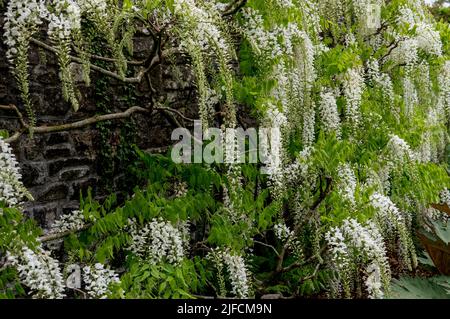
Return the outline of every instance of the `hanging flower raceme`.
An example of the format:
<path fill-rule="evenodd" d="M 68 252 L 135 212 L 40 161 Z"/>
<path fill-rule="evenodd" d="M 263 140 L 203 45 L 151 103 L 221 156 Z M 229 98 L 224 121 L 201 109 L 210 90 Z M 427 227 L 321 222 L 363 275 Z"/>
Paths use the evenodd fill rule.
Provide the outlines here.
<path fill-rule="evenodd" d="M 182 261 L 185 255 L 186 242 L 188 239 L 183 236 L 183 232 L 176 228 L 172 224 L 161 219 L 154 219 L 150 222 L 139 229 L 135 220 L 130 220 L 130 233 L 132 238 L 132 242 L 129 247 L 128 250 L 141 257 L 146 258 L 153 264 L 157 264 L 163 262 L 167 262 L 173 264 L 177 264 Z"/>
<path fill-rule="evenodd" d="M 441 203 L 448 205 L 450 208 L 450 191 L 447 189 L 445 189 L 441 191 L 440 194 Z"/>
<path fill-rule="evenodd" d="M 327 133 L 334 133 L 339 140 L 341 137 L 341 126 L 339 114 L 336 99 L 334 93 L 330 90 L 326 89 L 322 89 L 320 96 L 320 103 L 319 107 L 320 111 L 320 119 L 323 126 L 323 130 Z"/>
<path fill-rule="evenodd" d="M 363 92 L 365 87 L 363 74 L 363 70 L 360 68 L 351 68 L 344 74 L 343 79 L 344 95 L 346 99 L 346 104 L 345 113 L 347 121 L 350 125 L 353 130 L 357 128 L 360 122 L 361 118 L 361 113 L 360 109 L 362 97 Z"/>
<path fill-rule="evenodd" d="M 210 117 L 207 98 L 210 90 L 206 76 L 207 72 L 205 64 L 207 59 L 212 58 L 216 60 L 218 65 L 217 73 L 221 79 L 226 102 L 226 126 L 233 128 L 236 126 L 236 112 L 234 104 L 233 91 L 233 78 L 231 70 L 231 62 L 235 54 L 229 42 L 227 33 L 223 31 L 224 24 L 221 17 L 220 6 L 215 5 L 215 1 L 199 4 L 194 0 L 176 0 L 174 3 L 174 15 L 179 18 L 180 45 L 181 49 L 185 51 L 191 56 L 193 65 L 197 80 L 197 86 L 199 98 L 199 111 L 204 129 L 209 127 Z"/>
<path fill-rule="evenodd" d="M 398 237 L 400 244 L 399 250 L 404 265 L 410 269 L 417 266 L 417 257 L 408 224 L 408 217 L 404 214 L 402 214 L 389 197 L 376 193 L 375 193 L 370 196 L 370 203 L 376 210 L 376 222 L 382 231 L 383 236 L 386 241 L 390 243 L 391 246 L 395 247 L 397 242 Z"/>
<path fill-rule="evenodd" d="M 52 258 L 49 253 L 43 250 L 41 246 L 34 251 L 25 246 L 17 253 L 7 253 L 7 264 L 16 268 L 18 272 L 21 282 L 30 289 L 33 296 L 33 298 L 53 298 L 60 299 L 64 297 L 64 292 L 65 288 L 63 278 L 60 270 L 58 261 Z"/>
<path fill-rule="evenodd" d="M 242 32 L 245 37 L 250 43 L 257 54 L 264 59 L 269 59 L 271 60 L 282 55 L 283 54 L 283 50 L 278 40 L 278 35 L 276 32 L 268 30 L 264 27 L 264 23 L 263 18 L 259 12 L 251 8 L 245 8 L 242 12 L 244 23 L 242 27 Z"/>
<path fill-rule="evenodd" d="M 426 53 L 431 55 L 438 56 L 442 56 L 442 43 L 439 32 L 434 29 L 434 26 L 427 21 L 421 7 L 419 6 L 413 6 L 413 8 L 406 6 L 401 6 L 399 10 L 399 14 L 397 18 L 397 24 L 401 26 L 407 27 L 410 32 L 414 31 L 415 36 L 407 36 L 405 37 L 397 36 L 397 41 L 399 42 L 399 46 L 393 51 L 393 60 L 398 63 L 405 63 L 408 65 L 414 65 L 418 59 L 418 50 L 421 50 Z"/>
<path fill-rule="evenodd" d="M 408 143 L 404 140 L 395 134 L 391 134 L 390 139 L 386 147 L 387 151 L 388 158 L 391 162 L 396 163 L 402 163 L 412 161 L 416 159 L 416 155 L 411 149 Z"/>
<path fill-rule="evenodd" d="M 223 257 L 224 261 L 227 266 L 229 271 L 232 288 L 231 292 L 239 298 L 247 298 L 249 293 L 248 280 L 247 275 L 247 271 L 245 263 L 242 257 L 237 255 L 233 255 L 229 253 L 225 253 Z"/>
<path fill-rule="evenodd" d="M 105 299 L 110 291 L 111 285 L 119 283 L 120 281 L 118 274 L 113 270 L 110 269 L 102 264 L 98 263 L 92 266 L 87 266 L 83 268 L 83 279 L 86 291 L 91 298 L 97 298 Z"/>
<path fill-rule="evenodd" d="M 20 205 L 25 198 L 32 200 L 32 196 L 24 186 L 21 181 L 22 177 L 19 170 L 19 165 L 9 145 L 0 136 L 0 202 L 2 202 L 9 207 Z"/>
<path fill-rule="evenodd" d="M 223 272 L 226 268 L 231 287 L 231 293 L 239 298 L 249 298 L 250 290 L 249 283 L 249 273 L 243 257 L 237 254 L 232 253 L 227 249 L 223 250 L 219 249 L 215 249 L 208 254 L 207 258 L 213 261 L 218 271 L 217 276 L 219 277 L 219 281 L 221 293 L 225 296 L 227 291 Z"/>
<path fill-rule="evenodd" d="M 48 13 L 45 2 L 44 0 L 10 0 L 8 4 L 7 10 L 5 14 L 4 35 L 6 39 L 5 42 L 8 46 L 7 57 L 10 62 L 14 64 L 17 57 L 26 54 L 27 55 L 30 37 L 37 31 L 38 26 L 42 25 L 43 21 L 47 18 Z"/>
<path fill-rule="evenodd" d="M 440 92 L 439 93 L 439 98 L 443 104 L 446 113 L 447 119 L 450 114 L 450 60 L 447 60 L 443 65 L 438 75 L 438 80 Z"/>
<path fill-rule="evenodd" d="M 340 195 L 347 201 L 349 202 L 351 206 L 355 205 L 355 195 L 357 184 L 357 179 L 353 170 L 347 162 L 346 164 L 340 165 L 338 169 L 338 176 L 339 182 L 338 180 L 339 187 L 338 187 Z"/>
<path fill-rule="evenodd" d="M 72 0 L 65 0 L 56 2 L 55 6 L 50 9 L 48 32 L 49 37 L 55 44 L 58 50 L 58 55 L 59 65 L 61 69 L 60 75 L 62 86 L 63 95 L 66 101 L 70 101 L 74 110 L 77 111 L 79 107 L 78 99 L 76 95 L 71 67 L 71 60 L 70 56 L 72 39 L 75 37 L 75 33 L 79 33 L 81 26 L 81 11 L 78 3 Z"/>
<path fill-rule="evenodd" d="M 73 231 L 78 231 L 84 229 L 89 222 L 95 222 L 95 217 L 85 218 L 83 211 L 79 210 L 75 210 L 70 213 L 62 216 L 57 220 L 53 224 L 50 230 L 51 233 L 61 233 Z"/>
<path fill-rule="evenodd" d="M 404 112 L 405 114 L 408 118 L 412 118 L 414 114 L 415 109 L 419 102 L 416 88 L 415 88 L 414 84 L 408 76 L 406 76 L 403 80 L 403 91 L 405 108 Z"/>
<path fill-rule="evenodd" d="M 12 0 L 8 2 L 7 10 L 5 14 L 4 34 L 5 38 L 5 42 L 8 47 L 6 56 L 12 67 L 12 71 L 17 81 L 23 103 L 25 107 L 29 120 L 30 127 L 35 127 L 36 117 L 30 95 L 30 89 L 28 69 L 29 63 L 28 56 L 31 38 L 38 30 L 48 16 L 48 12 L 44 0 Z"/>
<path fill-rule="evenodd" d="M 389 289 L 390 277 L 390 269 L 386 255 L 386 251 L 382 236 L 376 226 L 370 222 L 365 225 L 362 225 L 354 219 L 345 219 L 341 227 L 332 228 L 325 236 L 327 242 L 330 250 L 331 262 L 338 276 L 336 291 L 343 291 L 346 298 L 351 297 L 359 278 L 364 278 L 365 286 L 367 293 L 370 298 L 382 298 Z M 366 270 L 361 274 L 361 268 Z"/>
<path fill-rule="evenodd" d="M 368 76 L 373 85 L 380 88 L 382 92 L 384 98 L 388 101 L 392 111 L 397 118 L 398 116 L 398 110 L 392 109 L 394 102 L 394 89 L 393 85 L 392 80 L 389 74 L 381 72 L 378 60 L 374 59 L 370 59 L 367 63 L 368 71 Z"/>

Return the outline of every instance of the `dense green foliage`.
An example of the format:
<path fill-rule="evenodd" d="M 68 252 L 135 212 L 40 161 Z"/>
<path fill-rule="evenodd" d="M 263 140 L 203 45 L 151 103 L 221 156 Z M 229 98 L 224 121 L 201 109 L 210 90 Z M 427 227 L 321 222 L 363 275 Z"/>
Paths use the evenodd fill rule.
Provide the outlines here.
<path fill-rule="evenodd" d="M 29 14 L 23 23 L 22 0 L 10 0 L 8 4 L 9 23 L 6 32 L 9 60 L 20 87 L 24 105 L 28 110 L 29 131 L 35 126 L 29 97 L 26 52 L 40 22 L 49 20 L 49 37 L 60 62 L 63 94 L 75 110 L 79 107 L 68 61 L 71 44 L 82 62 L 87 85 L 91 67 L 106 76 L 129 83 L 150 72 L 154 60 L 178 50 L 189 57 L 196 87 L 199 116 L 204 129 L 218 125 L 222 130 L 235 128 L 247 108 L 260 127 L 269 127 L 280 133 L 271 143 L 273 153 L 269 160 L 253 164 L 177 164 L 168 156 L 149 155 L 131 146 L 129 125 L 125 126 L 117 157 L 111 159 L 112 147 L 108 143 L 110 123 L 97 124 L 105 144 L 101 150 L 105 178 L 112 178 L 120 169 L 136 187 L 124 199 L 112 194 L 101 204 L 89 196 L 81 199 L 80 211 L 62 217 L 53 230 L 65 237 L 62 249 L 54 254 L 65 269 L 74 264 L 83 268 L 83 285 L 75 289 L 60 284 L 64 275 L 52 276 L 58 267 L 28 231 L 30 224 L 21 222 L 19 211 L 21 198 L 9 206 L 9 192 L 0 193 L 0 207 L 5 207 L 4 224 L 14 222 L 21 225 L 15 235 L 23 238 L 18 247 L 0 246 L 0 256 L 10 256 L 1 273 L 4 282 L 20 282 L 38 297 L 62 297 L 63 292 L 75 297 L 146 298 L 259 297 L 265 294 L 277 294 L 288 297 L 384 298 L 404 292 L 425 297 L 428 289 L 438 296 L 445 287 L 433 281 L 402 279 L 392 287 L 391 279 L 418 269 L 422 246 L 416 235 L 417 230 L 428 226 L 431 217 L 436 225 L 448 225 L 448 217 L 430 208 L 433 203 L 450 204 L 448 165 L 448 129 L 450 110 L 450 25 L 444 21 L 437 22 L 419 0 L 321 0 L 316 2 L 303 0 L 196 1 L 192 0 L 109 1 L 107 8 L 97 1 L 65 1 L 41 11 L 43 18 Z M 154 38 L 156 55 L 139 67 L 132 65 L 132 38 L 140 29 Z M 107 82 L 103 79 L 96 84 L 99 113 L 110 112 L 108 98 L 102 95 Z M 22 287 L 15 292 L 10 283 L 0 286 L 2 294 L 9 297 L 23 295 Z M 233 159 L 236 140 L 225 142 L 226 159 Z M 39 260 L 37 279 L 30 275 L 29 263 Z M 92 54 L 103 54 L 105 63 L 91 62 Z M 52 12 L 60 13 L 68 24 L 59 25 Z M 127 92 L 128 105 L 139 104 L 139 99 Z M 17 30 L 26 32 L 24 37 L 16 36 Z M 139 74 L 135 78 L 127 77 L 135 71 Z M 52 288 L 44 284 L 51 277 Z M 16 233 L 6 226 L 5 233 Z M 9 175 L 7 157 L 4 164 Z"/>

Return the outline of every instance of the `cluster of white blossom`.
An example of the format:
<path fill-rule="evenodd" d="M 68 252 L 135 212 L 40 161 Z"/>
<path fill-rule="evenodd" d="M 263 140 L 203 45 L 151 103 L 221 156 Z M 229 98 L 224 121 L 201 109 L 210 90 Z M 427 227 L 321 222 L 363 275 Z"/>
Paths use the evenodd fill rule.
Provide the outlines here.
<path fill-rule="evenodd" d="M 345 219 L 341 227 L 335 227 L 326 233 L 325 237 L 329 247 L 331 255 L 331 261 L 339 276 L 340 281 L 339 284 L 343 286 L 346 297 L 350 297 L 352 284 L 356 280 L 355 276 L 361 276 L 365 277 L 365 284 L 370 298 L 383 298 L 385 291 L 389 289 L 390 274 L 390 270 L 386 254 L 386 251 L 382 236 L 376 226 L 370 222 L 365 225 L 362 225 L 354 219 Z M 367 273 L 363 274 L 358 273 L 360 266 L 365 267 Z"/>
<path fill-rule="evenodd" d="M 294 56 L 300 53 L 307 69 L 305 71 L 306 73 L 315 74 L 315 71 L 313 63 L 316 49 L 309 36 L 306 32 L 299 29 L 298 25 L 294 23 L 290 23 L 284 26 L 278 26 L 269 31 L 265 28 L 263 19 L 257 10 L 249 8 L 244 8 L 243 13 L 244 23 L 241 29 L 243 34 L 253 47 L 256 53 L 263 57 L 273 60 L 283 55 Z M 295 52 L 298 44 L 302 46 L 302 52 Z M 308 81 L 308 78 L 304 80 Z"/>
<path fill-rule="evenodd" d="M 340 195 L 353 206 L 355 203 L 355 195 L 357 184 L 357 179 L 355 175 L 354 171 L 348 163 L 346 163 L 339 166 L 338 171 L 338 179 L 339 179 L 338 183 L 339 185 L 338 190 Z"/>
<path fill-rule="evenodd" d="M 7 10 L 5 14 L 4 35 L 6 39 L 5 42 L 8 47 L 7 56 L 8 59 L 12 64 L 19 49 L 26 50 L 28 49 L 28 45 L 29 37 L 35 32 L 37 27 L 42 24 L 48 13 L 44 0 L 12 0 L 8 2 Z"/>
<path fill-rule="evenodd" d="M 303 90 L 302 94 L 309 94 L 317 77 L 315 66 L 315 60 L 318 53 L 318 48 L 314 45 L 312 41 L 306 32 L 302 31 L 298 31 L 298 28 L 296 27 L 297 31 L 291 37 L 298 40 L 299 38 L 300 44 L 295 50 L 294 59 L 296 67 L 296 71 L 297 81 L 294 81 L 294 85 L 298 86 L 297 90 L 301 89 Z M 304 97 L 301 100 L 305 101 Z"/>
<path fill-rule="evenodd" d="M 310 34 L 316 37 L 320 37 L 320 35 L 322 28 L 320 22 L 320 18 L 319 3 L 314 0 L 304 0 L 300 2 L 299 1 L 299 5 L 302 10 L 305 29 L 310 30 Z"/>
<path fill-rule="evenodd" d="M 416 36 L 418 47 L 427 53 L 438 56 L 442 56 L 442 44 L 439 32 L 435 30 L 433 26 L 429 24 L 424 23 L 420 23 L 416 29 L 417 36 Z"/>
<path fill-rule="evenodd" d="M 440 192 L 440 197 L 441 203 L 448 205 L 450 208 L 450 191 L 447 189 L 445 189 Z"/>
<path fill-rule="evenodd" d="M 345 241 L 346 241 L 340 228 L 336 227 L 331 230 L 325 234 L 325 238 L 327 243 L 331 250 L 331 261 L 335 269 L 339 272 L 344 271 L 349 265 L 350 260 L 349 259 L 349 250 L 347 245 Z"/>
<path fill-rule="evenodd" d="M 408 220 L 406 215 L 402 214 L 390 198 L 379 193 L 375 193 L 370 196 L 370 204 L 376 209 L 376 213 L 375 217 L 378 225 L 382 231 L 384 238 L 394 244 L 396 243 L 398 237 L 400 244 L 400 252 L 405 266 L 409 268 L 415 267 L 417 264 L 417 259 L 415 250 L 410 233 L 408 225 Z"/>
<path fill-rule="evenodd" d="M 447 60 L 442 67 L 440 72 L 439 73 L 438 77 L 438 81 L 440 89 L 440 99 L 446 112 L 446 116 L 450 116 L 450 60 Z"/>
<path fill-rule="evenodd" d="M 288 92 L 289 88 L 289 75 L 286 66 L 283 62 L 275 64 L 272 74 L 272 78 L 278 83 L 272 90 L 272 96 L 276 99 L 278 103 L 272 103 L 270 100 L 267 104 L 265 119 L 267 126 L 273 129 L 268 132 L 263 131 L 260 137 L 260 148 L 265 155 L 265 173 L 270 176 L 271 181 L 275 187 L 281 186 L 282 166 L 282 145 L 283 139 L 282 132 L 288 123 L 286 112 L 288 108 L 289 104 Z"/>
<path fill-rule="evenodd" d="M 37 31 L 37 27 L 41 25 L 45 22 L 48 22 L 48 35 L 54 39 L 69 39 L 74 30 L 79 30 L 81 26 L 81 12 L 80 5 L 87 10 L 90 8 L 98 9 L 106 6 L 106 2 L 102 1 L 86 0 L 79 1 L 71 0 L 50 1 L 42 0 L 33 0 L 29 1 L 17 0 L 12 0 L 8 2 L 8 7 L 5 16 L 6 20 L 4 28 L 6 40 L 5 42 L 8 46 L 8 59 L 12 61 L 18 52 L 18 48 L 21 44 L 27 47 L 29 38 L 33 33 Z"/>
<path fill-rule="evenodd" d="M 403 80 L 403 93 L 405 108 L 405 115 L 410 118 L 414 115 L 415 109 L 419 102 L 418 98 L 417 91 L 414 84 L 408 76 L 406 76 Z"/>
<path fill-rule="evenodd" d="M 431 131 L 427 131 L 422 134 L 421 143 L 419 148 L 416 152 L 416 159 L 420 162 L 424 163 L 435 162 L 437 159 L 437 149 L 435 144 L 431 142 L 432 136 Z"/>
<path fill-rule="evenodd" d="M 186 243 L 185 243 L 183 234 L 179 229 L 175 228 L 172 224 L 161 219 L 154 219 L 150 222 L 142 227 L 138 227 L 136 220 L 130 220 L 130 234 L 132 238 L 132 242 L 128 248 L 128 250 L 144 258 L 148 258 L 151 263 L 156 264 L 166 261 L 172 264 L 178 264 L 184 257 Z"/>
<path fill-rule="evenodd" d="M 232 254 L 228 252 L 224 252 L 223 256 L 224 262 L 228 269 L 232 288 L 231 292 L 239 298 L 248 298 L 249 294 L 249 290 L 247 273 L 248 271 L 244 260 L 242 256 Z"/>
<path fill-rule="evenodd" d="M 416 155 L 411 149 L 408 143 L 397 135 L 391 133 L 390 139 L 386 147 L 388 154 L 389 159 L 394 162 L 401 162 L 414 160 L 416 159 Z"/>
<path fill-rule="evenodd" d="M 240 156 L 242 155 L 242 151 L 239 147 L 237 135 L 237 131 L 233 129 L 228 129 L 222 126 L 223 134 L 222 133 L 223 138 L 222 145 L 224 145 L 224 157 L 225 163 L 228 163 L 233 165 L 230 166 L 234 166 L 233 164 L 238 163 L 240 162 Z"/>
<path fill-rule="evenodd" d="M 392 31 L 393 36 L 395 37 L 398 44 L 392 51 L 389 57 L 390 60 L 398 64 L 404 64 L 410 66 L 416 64 L 419 59 L 418 50 L 418 44 L 416 38 L 410 38 L 402 36 Z"/>
<path fill-rule="evenodd" d="M 297 187 L 300 185 L 308 185 L 308 187 L 314 187 L 315 178 L 315 174 L 311 172 L 309 160 L 311 156 L 313 151 L 313 147 L 306 147 L 298 156 L 295 161 L 290 164 L 285 165 L 283 169 L 283 176 L 282 181 L 284 186 L 291 187 Z"/>
<path fill-rule="evenodd" d="M 110 291 L 109 289 L 112 284 L 119 283 L 120 281 L 118 274 L 104 265 L 97 262 L 94 266 L 85 266 L 83 269 L 83 275 L 84 287 L 86 291 L 91 298 L 98 298 L 105 299 Z"/>
<path fill-rule="evenodd" d="M 270 77 L 275 80 L 277 84 L 272 90 L 272 96 L 278 101 L 282 108 L 281 111 L 272 103 L 268 105 L 267 115 L 267 119 L 269 123 L 271 122 L 272 127 L 280 127 L 284 126 L 287 122 L 287 118 L 284 113 L 289 109 L 289 100 L 290 80 L 290 73 L 285 63 L 282 61 L 273 67 L 273 71 Z M 276 118 L 270 118 L 274 115 L 269 113 L 278 113 Z"/>
<path fill-rule="evenodd" d="M 305 108 L 304 113 L 303 121 L 302 140 L 304 147 L 311 147 L 315 141 L 315 130 L 316 112 L 314 103 L 310 106 Z"/>
<path fill-rule="evenodd" d="M 410 57 L 416 59 L 417 52 L 413 53 L 414 50 L 420 49 L 429 54 L 438 56 L 442 56 L 442 44 L 439 32 L 435 30 L 433 25 L 427 22 L 423 13 L 417 8 L 413 9 L 407 6 L 402 6 L 399 10 L 397 21 L 399 25 L 406 25 L 410 31 L 414 29 L 415 36 L 406 40 L 406 45 L 400 46 L 397 49 L 400 54 L 401 47 L 405 48 L 408 47 L 411 55 Z M 402 56 L 407 57 L 404 52 Z"/>
<path fill-rule="evenodd" d="M 354 130 L 359 124 L 361 118 L 360 107 L 363 93 L 365 85 L 364 82 L 363 72 L 362 68 L 352 68 L 347 71 L 344 75 L 343 82 L 344 91 L 344 95 L 346 99 L 346 104 L 345 113 L 347 120 L 351 125 Z"/>
<path fill-rule="evenodd" d="M 278 40 L 278 35 L 274 32 L 265 29 L 263 19 L 259 12 L 253 9 L 249 8 L 245 8 L 242 12 L 244 20 L 244 24 L 242 28 L 243 33 L 246 38 L 251 44 L 256 52 L 263 56 L 267 56 L 273 59 L 283 54 L 283 50 Z"/>
<path fill-rule="evenodd" d="M 430 76 L 430 67 L 429 63 L 425 60 L 422 60 L 416 67 L 416 71 L 417 75 L 415 79 L 415 80 L 420 91 L 425 93 L 424 99 L 430 92 L 434 92 L 432 90 L 432 84 L 433 86 Z"/>
<path fill-rule="evenodd" d="M 81 27 L 81 11 L 78 3 L 73 0 L 62 0 L 56 2 L 49 15 L 48 35 L 53 39 L 70 39 L 74 30 L 79 30 Z"/>
<path fill-rule="evenodd" d="M 243 13 L 244 23 L 241 29 L 242 33 L 252 46 L 257 56 L 261 58 L 260 62 L 265 64 L 266 68 L 273 70 L 269 73 L 268 78 L 275 80 L 276 84 L 272 89 L 271 96 L 275 99 L 276 103 L 269 102 L 266 114 L 264 116 L 265 121 L 273 128 L 278 129 L 282 132 L 275 140 L 271 140 L 271 145 L 278 144 L 276 152 L 272 149 L 271 153 L 275 155 L 269 162 L 267 168 L 273 187 L 276 191 L 283 187 L 284 172 L 283 163 L 284 155 L 282 148 L 285 134 L 290 131 L 301 131 L 303 144 L 306 149 L 313 144 L 315 140 L 316 107 L 311 97 L 311 90 L 316 79 L 315 59 L 320 50 L 315 46 L 308 33 L 300 29 L 298 24 L 292 22 L 285 25 L 281 25 L 271 28 L 267 28 L 262 17 L 256 9 L 244 8 Z M 309 2 L 300 4 L 305 14 L 313 14 L 317 16 L 317 12 L 311 13 L 312 6 Z M 304 26 L 305 30 L 309 30 L 308 26 Z"/>
<path fill-rule="evenodd" d="M 374 59 L 370 59 L 367 63 L 368 70 L 367 74 L 370 80 L 374 86 L 378 86 L 382 91 L 383 96 L 387 99 L 391 106 L 393 106 L 394 100 L 394 90 L 392 80 L 389 74 L 381 72 L 378 60 Z"/>
<path fill-rule="evenodd" d="M 231 253 L 229 249 L 223 249 L 218 247 L 208 252 L 206 258 L 213 263 L 217 270 L 216 274 L 219 287 L 219 293 L 222 297 L 226 297 L 229 291 L 226 278 L 227 278 L 231 286 L 231 293 L 239 298 L 248 298 L 250 293 L 250 274 L 248 270 L 243 257 L 235 253 Z"/>
<path fill-rule="evenodd" d="M 60 270 L 58 261 L 52 258 L 48 252 L 39 247 L 34 251 L 25 246 L 17 253 L 7 253 L 7 263 L 17 269 L 21 282 L 30 289 L 34 298 L 45 298 L 60 299 L 64 297 L 64 290 L 65 288 L 63 278 Z"/>
<path fill-rule="evenodd" d="M 339 140 L 341 137 L 341 126 L 339 113 L 337 105 L 336 98 L 334 94 L 331 90 L 327 89 L 322 89 L 320 96 L 320 107 L 319 105 L 320 113 L 320 118 L 323 124 L 323 130 L 328 133 L 334 133 Z"/>
<path fill-rule="evenodd" d="M 355 36 L 352 32 L 348 32 L 350 33 L 345 34 L 344 39 L 344 43 L 346 47 L 358 46 L 357 45 L 357 40 Z"/>
<path fill-rule="evenodd" d="M 366 275 L 365 284 L 369 297 L 373 299 L 382 299 L 384 295 L 380 270 L 380 268 L 376 263 L 372 263 L 367 266 L 366 271 Z"/>
<path fill-rule="evenodd" d="M 294 234 L 292 230 L 284 223 L 279 223 L 274 226 L 274 232 L 276 237 L 280 240 L 284 242 L 286 242 L 292 238 Z"/>
<path fill-rule="evenodd" d="M 87 222 L 85 217 L 83 211 L 75 210 L 70 213 L 63 215 L 57 220 L 53 224 L 51 228 L 50 233 L 61 233 L 69 231 L 75 231 L 83 229 L 86 226 Z M 95 221 L 93 218 L 91 221 Z"/>
<path fill-rule="evenodd" d="M 178 25 L 176 29 L 180 39 L 180 48 L 189 54 L 192 59 L 192 64 L 196 77 L 199 100 L 199 111 L 202 122 L 205 129 L 209 126 L 210 115 L 208 97 L 210 89 L 206 74 L 213 70 L 207 70 L 205 63 L 212 59 L 217 66 L 217 74 L 222 82 L 221 89 L 224 93 L 226 101 L 226 107 L 225 126 L 234 128 L 236 125 L 236 112 L 233 95 L 233 79 L 231 62 L 235 55 L 228 33 L 224 31 L 225 25 L 220 11 L 222 6 L 218 6 L 216 1 L 204 2 L 199 3 L 194 0 L 175 0 L 173 15 L 178 18 Z"/>
<path fill-rule="evenodd" d="M 287 118 L 285 114 L 281 111 L 279 110 L 281 109 L 272 103 L 269 103 L 267 111 L 267 119 L 271 121 L 272 122 L 272 126 L 270 127 L 279 128 L 283 128 L 287 123 Z"/>
<path fill-rule="evenodd" d="M 195 41 L 197 46 L 201 48 L 205 51 L 215 51 L 219 50 L 225 54 L 231 52 L 228 44 L 217 24 L 217 15 L 219 14 L 215 5 L 214 6 L 215 1 L 211 1 L 210 5 L 199 6 L 195 0 L 174 0 L 174 14 L 180 16 L 187 25 L 186 31 L 188 32 L 190 37 L 187 39 L 182 39 L 181 43 L 182 47 L 188 47 L 189 45 L 184 42 L 185 40 L 190 41 Z"/>
<path fill-rule="evenodd" d="M 32 199 L 31 195 L 21 182 L 22 177 L 19 171 L 19 166 L 15 156 L 12 152 L 12 150 L 8 144 L 0 136 L 0 201 L 11 207 L 19 205 L 25 197 Z"/>

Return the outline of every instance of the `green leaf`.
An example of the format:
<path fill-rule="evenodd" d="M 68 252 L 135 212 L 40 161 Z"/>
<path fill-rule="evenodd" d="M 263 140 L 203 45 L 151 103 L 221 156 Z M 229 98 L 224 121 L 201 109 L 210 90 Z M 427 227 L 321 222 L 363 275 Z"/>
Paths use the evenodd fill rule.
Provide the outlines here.
<path fill-rule="evenodd" d="M 402 278 L 394 280 L 392 286 L 392 294 L 391 298 L 396 299 L 450 299 L 450 295 L 441 284 L 436 283 L 436 279 L 426 278 L 422 278 L 402 277 Z M 446 277 L 447 281 L 448 283 L 448 277 Z"/>

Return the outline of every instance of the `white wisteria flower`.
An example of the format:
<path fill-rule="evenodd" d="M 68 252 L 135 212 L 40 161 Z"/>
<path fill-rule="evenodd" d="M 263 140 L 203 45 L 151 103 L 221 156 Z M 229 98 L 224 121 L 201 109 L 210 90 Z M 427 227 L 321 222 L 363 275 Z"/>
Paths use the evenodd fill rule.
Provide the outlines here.
<path fill-rule="evenodd" d="M 183 231 L 181 231 L 170 223 L 160 219 L 154 219 L 149 223 L 140 228 L 135 220 L 130 220 L 130 233 L 132 238 L 132 242 L 129 247 L 128 250 L 143 258 L 147 258 L 153 264 L 157 264 L 165 261 L 172 264 L 178 264 L 184 257 L 188 239 L 183 235 Z"/>
<path fill-rule="evenodd" d="M 38 26 L 42 24 L 49 14 L 44 0 L 13 0 L 8 2 L 7 10 L 5 14 L 4 35 L 6 39 L 5 43 L 8 45 L 7 57 L 12 63 L 19 52 L 19 50 L 28 50 L 28 42 L 30 37 L 36 30 Z"/>
<path fill-rule="evenodd" d="M 390 198 L 379 193 L 375 193 L 370 196 L 370 203 L 376 210 L 376 214 L 375 216 L 377 225 L 379 226 L 386 241 L 391 243 L 391 245 L 395 246 L 398 237 L 400 243 L 399 252 L 400 250 L 402 260 L 405 266 L 411 269 L 417 266 L 417 257 L 408 224 L 410 218 L 401 212 L 400 211 Z"/>
<path fill-rule="evenodd" d="M 322 89 L 320 96 L 320 118 L 323 124 L 324 131 L 330 133 L 334 133 L 339 140 L 341 137 L 341 124 L 337 105 L 336 98 L 332 90 L 326 89 Z"/>
<path fill-rule="evenodd" d="M 20 205 L 25 198 L 32 200 L 32 197 L 21 181 L 22 177 L 19 170 L 19 165 L 14 154 L 13 153 L 11 147 L 0 136 L 0 202 L 4 202 L 9 207 Z"/>
<path fill-rule="evenodd" d="M 390 139 L 386 147 L 387 148 L 388 156 L 389 160 L 402 163 L 406 161 L 406 162 L 415 160 L 417 156 L 411 149 L 408 143 L 397 135 L 391 133 Z"/>
<path fill-rule="evenodd" d="M 337 292 L 343 289 L 346 297 L 350 297 L 354 286 L 354 282 L 359 278 L 365 278 L 367 292 L 370 298 L 382 298 L 387 290 L 389 290 L 390 274 L 390 269 L 387 258 L 385 244 L 378 228 L 370 221 L 364 226 L 354 219 L 345 219 L 341 227 L 335 227 L 326 233 L 325 238 L 330 249 L 331 263 L 339 276 L 337 284 L 341 286 L 336 289 Z M 367 273 L 360 273 L 360 267 L 365 267 Z"/>
<path fill-rule="evenodd" d="M 223 256 L 224 260 L 229 272 L 232 288 L 231 292 L 239 298 L 248 298 L 249 292 L 248 280 L 247 275 L 247 269 L 244 260 L 242 256 L 232 254 L 226 251 Z"/>
<path fill-rule="evenodd" d="M 81 230 L 87 225 L 89 221 L 92 222 L 96 219 L 92 217 L 88 219 L 85 218 L 83 211 L 79 210 L 75 210 L 70 213 L 63 215 L 57 220 L 53 224 L 50 229 L 50 233 L 62 233 L 70 231 L 76 231 Z"/>
<path fill-rule="evenodd" d="M 58 261 L 50 256 L 48 252 L 41 247 L 39 247 L 34 251 L 25 246 L 17 253 L 13 253 L 7 252 L 7 263 L 16 268 L 22 283 L 30 289 L 33 296 L 33 298 L 45 298 L 60 299 L 64 297 L 65 286 Z"/>
<path fill-rule="evenodd" d="M 357 184 L 357 179 L 353 169 L 351 168 L 350 164 L 346 163 L 339 166 L 338 170 L 338 174 L 339 182 L 338 180 L 339 187 L 338 187 L 340 195 L 347 201 L 352 205 L 355 205 L 355 195 Z"/>
<path fill-rule="evenodd" d="M 362 68 L 352 68 L 345 73 L 343 77 L 344 95 L 346 99 L 346 104 L 345 113 L 347 121 L 350 123 L 352 128 L 355 129 L 357 128 L 360 122 L 361 118 L 361 113 L 360 109 L 362 98 L 362 96 L 365 86 Z"/>
<path fill-rule="evenodd" d="M 120 282 L 119 276 L 115 271 L 110 269 L 101 263 L 97 263 L 92 266 L 85 266 L 83 269 L 83 275 L 84 287 L 89 296 L 93 298 L 99 298 L 103 299 L 107 298 L 111 285 Z"/>

